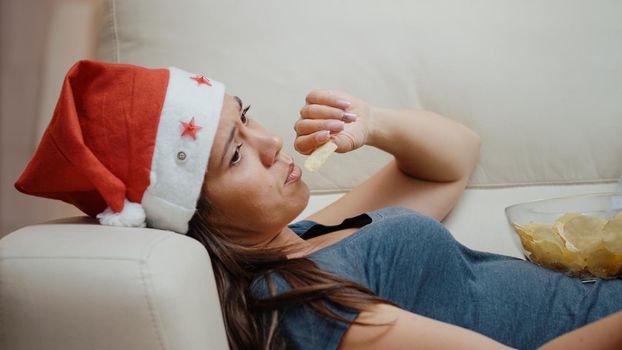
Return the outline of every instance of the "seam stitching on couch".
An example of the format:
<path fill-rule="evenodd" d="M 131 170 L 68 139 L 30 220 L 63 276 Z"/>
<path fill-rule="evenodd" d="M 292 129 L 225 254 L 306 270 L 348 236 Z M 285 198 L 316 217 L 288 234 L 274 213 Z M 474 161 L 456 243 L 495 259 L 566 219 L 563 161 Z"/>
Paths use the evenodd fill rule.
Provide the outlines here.
<path fill-rule="evenodd" d="M 116 13 L 116 0 L 111 0 L 112 8 L 113 31 L 114 39 L 114 43 L 115 57 L 116 63 L 120 63 L 120 53 L 119 42 Z"/>
<path fill-rule="evenodd" d="M 505 187 L 509 188 L 516 187 L 546 186 L 555 186 L 578 185 L 601 184 L 605 184 L 614 183 L 618 178 L 608 178 L 606 179 L 594 179 L 590 180 L 568 181 L 545 181 L 534 183 L 527 182 L 505 183 L 493 184 L 495 183 L 483 184 L 473 184 L 466 187 L 468 188 L 494 188 Z"/>
<path fill-rule="evenodd" d="M 150 294 L 153 290 L 152 282 L 150 278 L 151 274 L 146 273 L 149 268 L 147 262 L 155 246 L 162 241 L 173 237 L 168 234 L 164 234 L 163 236 L 155 240 L 147 247 L 146 247 L 141 259 L 140 269 L 141 277 L 145 291 L 145 296 L 154 328 L 155 328 L 159 344 L 161 349 L 166 349 L 165 343 L 163 340 L 163 335 L 160 328 L 161 323 L 157 316 L 157 313 Z"/>
<path fill-rule="evenodd" d="M 495 184 L 491 183 L 487 184 L 471 184 L 467 185 L 466 189 L 482 189 L 505 188 L 527 187 L 544 186 L 555 186 L 578 185 L 605 184 L 616 183 L 619 178 L 606 178 L 608 179 L 587 180 L 579 181 L 557 182 L 553 181 L 549 182 L 527 183 L 529 182 L 519 183 L 503 183 Z M 355 187 L 347 187 L 349 188 L 337 189 L 321 189 L 311 190 L 310 193 L 314 195 L 342 194 L 350 191 Z"/>

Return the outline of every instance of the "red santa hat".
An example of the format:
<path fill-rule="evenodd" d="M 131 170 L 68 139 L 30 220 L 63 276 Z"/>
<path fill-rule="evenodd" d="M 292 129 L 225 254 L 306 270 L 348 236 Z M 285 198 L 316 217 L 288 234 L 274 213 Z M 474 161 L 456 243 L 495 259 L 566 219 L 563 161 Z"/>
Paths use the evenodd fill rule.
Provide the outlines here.
<path fill-rule="evenodd" d="M 19 191 L 32 195 L 61 200 L 74 205 L 85 213 L 98 218 L 102 224 L 115 226 L 152 227 L 186 233 L 200 194 L 223 103 L 225 86 L 216 81 L 172 67 L 161 69 L 152 69 L 126 64 L 116 64 L 94 61 L 79 61 L 67 73 L 52 119 L 33 157 L 15 185 Z"/>

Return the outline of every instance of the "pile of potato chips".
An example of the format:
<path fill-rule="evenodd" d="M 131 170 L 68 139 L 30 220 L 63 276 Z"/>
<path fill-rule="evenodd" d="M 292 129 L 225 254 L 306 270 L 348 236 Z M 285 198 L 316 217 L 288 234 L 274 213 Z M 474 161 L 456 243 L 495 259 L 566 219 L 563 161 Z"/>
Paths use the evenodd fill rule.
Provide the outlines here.
<path fill-rule="evenodd" d="M 570 275 L 583 277 L 592 276 L 603 278 L 615 278 L 622 275 L 622 210 L 609 220 L 602 218 L 573 212 L 567 213 L 558 218 L 553 224 L 533 223 L 521 225 L 512 223 L 526 252 L 528 259 L 541 266 L 569 273 Z"/>

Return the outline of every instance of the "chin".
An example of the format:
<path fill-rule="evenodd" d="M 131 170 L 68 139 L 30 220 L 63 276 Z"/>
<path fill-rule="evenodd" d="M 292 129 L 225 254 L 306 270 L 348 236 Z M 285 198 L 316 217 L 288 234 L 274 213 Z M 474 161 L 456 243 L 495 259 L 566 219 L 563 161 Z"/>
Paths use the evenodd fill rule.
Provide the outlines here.
<path fill-rule="evenodd" d="M 301 181 L 301 184 L 303 188 L 304 192 L 304 205 L 301 211 L 305 209 L 309 201 L 310 197 L 310 192 L 309 188 L 305 182 Z"/>
<path fill-rule="evenodd" d="M 301 181 L 300 184 L 301 189 L 299 191 L 300 194 L 297 193 L 294 201 L 291 205 L 296 208 L 292 220 L 302 213 L 307 206 L 310 198 L 310 191 L 308 187 L 305 183 Z"/>

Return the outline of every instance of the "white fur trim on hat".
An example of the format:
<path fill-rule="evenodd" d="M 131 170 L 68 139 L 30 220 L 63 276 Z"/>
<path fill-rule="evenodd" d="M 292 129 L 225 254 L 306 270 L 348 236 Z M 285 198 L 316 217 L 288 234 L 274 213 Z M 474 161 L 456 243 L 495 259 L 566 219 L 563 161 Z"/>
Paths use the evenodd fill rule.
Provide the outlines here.
<path fill-rule="evenodd" d="M 126 199 L 124 201 L 124 206 L 121 212 L 115 213 L 109 206 L 107 208 L 96 216 L 99 220 L 100 224 L 104 225 L 126 227 L 145 227 L 145 221 L 146 215 L 141 204 L 131 202 Z"/>
<path fill-rule="evenodd" d="M 208 161 L 218 125 L 223 104 L 225 87 L 222 83 L 209 79 L 211 85 L 200 83 L 190 78 L 198 76 L 170 66 L 167 91 L 159 122 L 154 152 L 152 159 L 150 183 L 141 201 L 147 217 L 148 227 L 166 229 L 185 234 L 188 229 L 188 223 L 194 214 L 203 183 Z M 196 139 L 182 135 L 183 128 L 181 122 L 189 123 L 193 117 L 200 129 L 196 134 Z"/>

